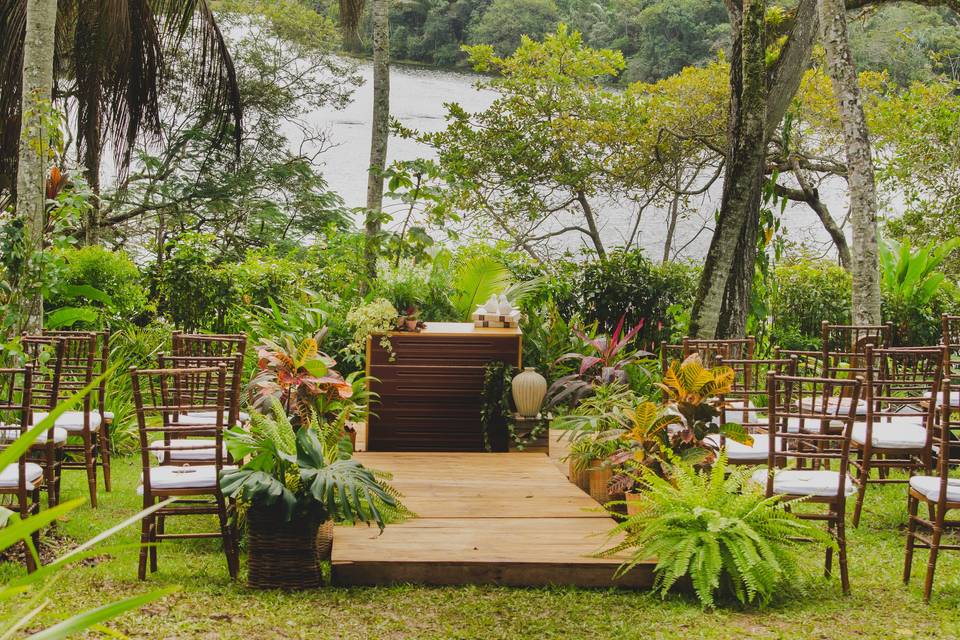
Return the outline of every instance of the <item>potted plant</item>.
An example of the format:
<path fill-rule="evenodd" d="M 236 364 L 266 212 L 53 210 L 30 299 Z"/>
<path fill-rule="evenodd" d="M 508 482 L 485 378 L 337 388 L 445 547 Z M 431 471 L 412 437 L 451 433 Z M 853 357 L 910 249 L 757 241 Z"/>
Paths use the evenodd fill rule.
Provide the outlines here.
<path fill-rule="evenodd" d="M 353 339 L 348 348 L 354 353 L 363 354 L 366 350 L 367 336 L 380 335 L 380 346 L 388 352 L 391 362 L 396 358 L 390 342 L 388 333 L 396 328 L 399 313 L 394 305 L 389 301 L 383 298 L 377 298 L 353 308 L 347 313 L 346 322 L 353 330 Z"/>
<path fill-rule="evenodd" d="M 349 440 L 336 428 L 313 415 L 310 423 L 296 430 L 292 425 L 279 401 L 274 399 L 270 417 L 253 410 L 249 431 L 237 427 L 226 432 L 225 439 L 229 452 L 235 459 L 246 461 L 240 468 L 223 471 L 219 482 L 223 493 L 245 507 L 249 555 L 249 585 L 258 588 L 313 588 L 322 585 L 320 562 L 329 558 L 333 546 L 333 523 L 374 523 L 382 530 L 386 525 L 385 514 L 398 509 L 396 492 L 379 480 L 374 473 L 353 459 Z"/>

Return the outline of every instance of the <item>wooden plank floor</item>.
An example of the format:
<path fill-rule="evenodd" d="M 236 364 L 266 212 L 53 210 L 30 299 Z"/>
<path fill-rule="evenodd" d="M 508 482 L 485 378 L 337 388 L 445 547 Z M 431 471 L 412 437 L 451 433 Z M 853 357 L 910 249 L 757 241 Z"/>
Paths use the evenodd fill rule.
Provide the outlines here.
<path fill-rule="evenodd" d="M 336 527 L 333 550 L 334 582 L 343 585 L 375 585 L 405 582 L 438 585 L 467 584 L 496 584 L 516 586 L 572 585 L 586 587 L 642 587 L 650 585 L 650 565 L 637 568 L 619 580 L 612 577 L 621 560 L 596 558 L 591 555 L 611 544 L 606 534 L 615 524 L 590 497 L 568 482 L 556 464 L 545 454 L 521 453 L 401 453 L 365 452 L 356 455 L 366 466 L 392 473 L 394 486 L 404 494 L 404 502 L 419 517 L 388 527 L 383 534 L 369 527 Z"/>

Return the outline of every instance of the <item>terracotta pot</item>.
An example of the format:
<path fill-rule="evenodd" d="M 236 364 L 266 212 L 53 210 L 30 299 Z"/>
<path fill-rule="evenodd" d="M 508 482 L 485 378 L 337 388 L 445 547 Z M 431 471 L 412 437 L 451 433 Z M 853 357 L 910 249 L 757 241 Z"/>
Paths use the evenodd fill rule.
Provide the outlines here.
<path fill-rule="evenodd" d="M 406 328 L 410 331 L 416 331 L 418 323 L 418 319 L 409 319 L 409 318 L 405 320 L 405 324 Z"/>
<path fill-rule="evenodd" d="M 519 414 L 524 417 L 534 418 L 539 414 L 547 389 L 547 380 L 533 368 L 527 367 L 513 378 L 511 388 L 514 403 Z"/>
<path fill-rule="evenodd" d="M 635 492 L 626 492 L 624 495 L 624 499 L 626 503 L 626 511 L 628 516 L 636 515 L 640 510 L 641 501 L 640 498 L 640 494 Z"/>
<path fill-rule="evenodd" d="M 581 471 L 576 470 L 573 460 L 569 460 L 569 471 L 568 475 L 570 482 L 574 484 L 583 491 L 589 494 L 589 472 L 585 469 Z"/>

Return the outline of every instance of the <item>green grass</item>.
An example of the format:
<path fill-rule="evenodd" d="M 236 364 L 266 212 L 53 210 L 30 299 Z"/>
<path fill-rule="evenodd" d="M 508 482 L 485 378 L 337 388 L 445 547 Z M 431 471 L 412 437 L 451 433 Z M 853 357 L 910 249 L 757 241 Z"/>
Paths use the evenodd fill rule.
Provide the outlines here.
<path fill-rule="evenodd" d="M 942 553 L 931 606 L 923 605 L 920 590 L 926 565 L 926 551 L 916 553 L 912 586 L 903 588 L 900 580 L 903 558 L 905 511 L 905 486 L 871 487 L 862 526 L 848 535 L 853 595 L 842 597 L 838 578 L 824 580 L 821 576 L 822 550 L 810 546 L 803 556 L 811 575 L 803 585 L 806 594 L 786 594 L 766 610 L 729 609 L 705 613 L 688 595 L 672 595 L 665 601 L 645 593 L 564 589 L 525 589 L 486 587 L 434 588 L 403 586 L 384 588 L 327 588 L 305 593 L 257 592 L 229 580 L 223 555 L 216 541 L 195 540 L 163 543 L 159 550 L 160 571 L 143 584 L 136 580 L 137 551 L 131 548 L 72 571 L 55 587 L 53 601 L 39 621 L 48 625 L 78 610 L 161 586 L 182 585 L 179 593 L 116 620 L 112 627 L 132 637 L 169 638 L 614 638 L 960 638 L 960 553 Z M 139 510 L 135 488 L 139 474 L 139 459 L 130 457 L 115 461 L 114 492 L 103 495 L 99 510 L 84 507 L 58 526 L 61 533 L 80 542 Z M 65 477 L 64 498 L 85 495 L 81 472 L 71 472 Z M 0 582 L 23 570 L 9 563 L 0 565 Z M 131 527 L 112 542 L 136 542 L 139 531 Z M 182 517 L 168 522 L 168 531 L 184 526 Z M 215 526 L 213 518 L 198 524 Z"/>

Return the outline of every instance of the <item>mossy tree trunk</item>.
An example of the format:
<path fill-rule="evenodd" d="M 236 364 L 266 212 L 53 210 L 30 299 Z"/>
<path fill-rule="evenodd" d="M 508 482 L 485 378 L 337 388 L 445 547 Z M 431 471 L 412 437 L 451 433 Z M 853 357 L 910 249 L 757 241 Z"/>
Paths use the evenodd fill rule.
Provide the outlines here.
<path fill-rule="evenodd" d="M 372 280 L 376 278 L 376 263 L 382 224 L 382 208 L 384 177 L 388 145 L 390 112 L 389 103 L 390 97 L 389 0 L 373 0 L 372 5 L 373 35 L 373 111 L 369 171 L 367 193 L 365 229 L 366 233 L 364 255 L 368 279 Z"/>

